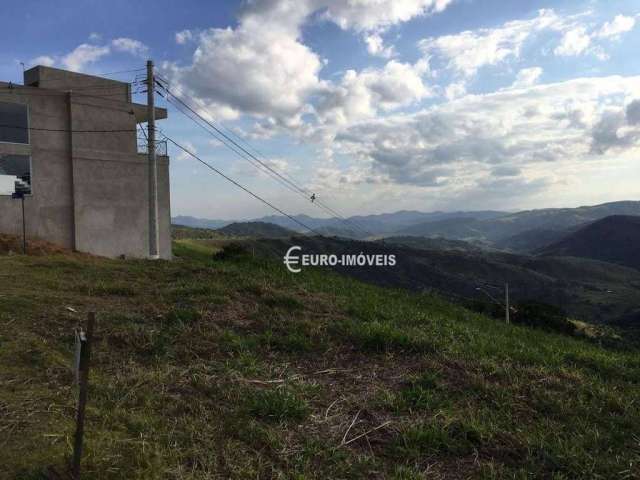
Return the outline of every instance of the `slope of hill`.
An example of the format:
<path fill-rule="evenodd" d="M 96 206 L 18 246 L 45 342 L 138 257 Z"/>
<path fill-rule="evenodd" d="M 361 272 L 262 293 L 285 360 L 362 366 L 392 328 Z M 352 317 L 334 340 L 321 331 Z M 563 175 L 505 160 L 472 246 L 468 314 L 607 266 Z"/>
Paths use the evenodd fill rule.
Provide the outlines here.
<path fill-rule="evenodd" d="M 474 239 L 481 240 L 484 236 L 482 229 L 483 225 L 483 221 L 470 217 L 461 217 L 459 218 L 451 218 L 425 222 L 405 228 L 397 232 L 397 235 L 410 235 L 432 237 L 438 237 L 461 240 Z"/>
<path fill-rule="evenodd" d="M 289 275 L 281 263 L 245 256 L 214 261 L 210 253 L 191 250 L 177 243 L 175 262 L 123 261 L 73 255 L 46 257 L 0 256 L 0 431 L 0 478 L 43 478 L 46 467 L 64 472 L 73 433 L 76 395 L 72 370 L 74 329 L 88 310 L 98 309 L 98 320 L 92 352 L 83 477 L 101 480 L 144 478 L 310 478 L 390 479 L 445 478 L 637 478 L 637 440 L 640 435 L 640 366 L 636 351 L 609 350 L 576 338 L 502 323 L 449 304 L 436 297 L 374 287 L 315 268 Z"/>
<path fill-rule="evenodd" d="M 573 227 L 573 229 L 555 229 L 535 228 L 523 231 L 514 235 L 503 238 L 499 238 L 492 243 L 495 247 L 503 250 L 522 253 L 533 253 L 546 246 L 563 238 L 571 233 L 574 229 L 580 227 Z"/>
<path fill-rule="evenodd" d="M 490 285 L 497 286 L 498 293 L 508 281 L 513 301 L 536 300 L 563 308 L 574 318 L 597 323 L 614 323 L 623 318 L 629 318 L 640 311 L 637 300 L 640 296 L 640 272 L 634 269 L 590 259 L 567 257 L 540 257 L 477 249 L 423 249 L 378 242 L 366 242 L 333 238 L 307 237 L 297 237 L 284 241 L 266 242 L 265 255 L 277 255 L 280 260 L 290 245 L 302 246 L 303 252 L 321 254 L 325 253 L 359 255 L 396 254 L 397 265 L 386 267 L 371 267 L 335 266 L 334 270 L 360 280 L 387 287 L 398 287 L 416 291 L 434 291 L 455 301 L 484 300 L 487 294 L 477 289 Z"/>
<path fill-rule="evenodd" d="M 232 222 L 231 221 L 219 220 L 206 219 L 198 218 L 190 216 L 175 216 L 177 217 L 172 217 L 171 222 L 174 225 L 184 226 L 193 228 L 214 229 L 222 228 Z"/>
<path fill-rule="evenodd" d="M 452 240 L 440 237 L 401 236 L 390 236 L 377 241 L 385 245 L 400 245 L 416 249 L 425 250 L 445 250 L 465 252 L 478 252 L 482 249 L 478 246 L 461 240 Z"/>
<path fill-rule="evenodd" d="M 219 239 L 225 237 L 219 233 L 215 230 L 203 228 L 187 227 L 187 226 L 172 224 L 171 229 L 172 239 L 176 240 L 181 239 Z"/>
<path fill-rule="evenodd" d="M 589 258 L 618 264 L 634 268 L 640 269 L 640 216 L 631 216 L 613 215 L 589 224 L 559 241 L 540 250 L 541 254 L 549 256 L 569 256 Z"/>
<path fill-rule="evenodd" d="M 239 222 L 230 224 L 217 230 L 217 232 L 228 236 L 263 238 L 284 238 L 289 237 L 296 232 L 294 232 L 281 226 L 265 222 Z"/>

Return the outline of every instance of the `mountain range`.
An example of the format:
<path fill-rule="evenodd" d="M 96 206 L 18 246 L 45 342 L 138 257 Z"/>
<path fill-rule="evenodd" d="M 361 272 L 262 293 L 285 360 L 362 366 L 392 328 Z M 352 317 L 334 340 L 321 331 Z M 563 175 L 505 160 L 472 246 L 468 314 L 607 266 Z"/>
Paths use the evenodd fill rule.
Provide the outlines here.
<path fill-rule="evenodd" d="M 516 252 L 534 252 L 564 237 L 589 223 L 613 215 L 640 216 L 640 201 L 621 201 L 574 208 L 553 208 L 512 212 L 488 210 L 480 211 L 434 212 L 402 211 L 373 215 L 355 216 L 344 219 L 336 218 L 317 218 L 304 215 L 293 216 L 296 220 L 324 235 L 356 239 L 374 239 L 393 236 L 415 236 L 466 241 L 481 246 Z M 179 215 L 171 220 L 173 224 L 199 228 L 218 229 L 235 222 L 231 221 L 204 219 Z M 299 232 L 303 231 L 302 227 L 290 218 L 274 215 L 251 220 L 257 222 L 268 223 Z"/>

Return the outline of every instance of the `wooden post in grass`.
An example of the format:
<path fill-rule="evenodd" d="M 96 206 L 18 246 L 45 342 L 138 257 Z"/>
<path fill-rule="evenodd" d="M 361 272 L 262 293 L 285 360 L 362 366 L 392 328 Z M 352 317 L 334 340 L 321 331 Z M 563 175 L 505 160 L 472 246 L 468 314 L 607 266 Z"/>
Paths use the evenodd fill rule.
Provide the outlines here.
<path fill-rule="evenodd" d="M 79 392 L 74 443 L 74 447 L 72 463 L 72 476 L 74 480 L 79 480 L 80 476 L 80 467 L 83 444 L 84 422 L 86 404 L 87 400 L 89 371 L 90 353 L 95 320 L 95 313 L 91 311 L 88 315 L 86 332 L 81 329 L 76 332 L 76 361 L 75 368 L 76 378 L 79 388 Z"/>
<path fill-rule="evenodd" d="M 506 323 L 509 324 L 510 322 L 510 315 L 509 294 L 509 285 L 508 283 L 509 282 L 505 283 L 505 315 Z"/>

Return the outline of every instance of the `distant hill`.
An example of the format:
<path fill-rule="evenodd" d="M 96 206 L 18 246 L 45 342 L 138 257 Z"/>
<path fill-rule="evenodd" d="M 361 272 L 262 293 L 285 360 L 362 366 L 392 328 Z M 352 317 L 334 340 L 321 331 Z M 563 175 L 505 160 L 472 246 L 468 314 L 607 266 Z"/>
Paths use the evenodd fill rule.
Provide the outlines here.
<path fill-rule="evenodd" d="M 392 237 L 387 237 L 377 242 L 386 245 L 400 245 L 423 250 L 441 250 L 448 251 L 471 252 L 479 252 L 481 248 L 473 244 L 459 240 L 452 240 L 438 237 L 434 238 L 414 236 L 394 236 Z"/>
<path fill-rule="evenodd" d="M 513 213 L 489 210 L 483 211 L 430 212 L 408 211 L 348 217 L 346 222 L 338 218 L 319 218 L 306 215 L 294 215 L 295 219 L 324 235 L 358 239 L 374 239 L 383 236 L 409 236 L 436 237 L 466 241 L 516 252 L 529 253 L 559 240 L 574 229 L 611 215 L 640 215 L 640 201 L 621 201 L 592 206 L 530 210 Z M 202 228 L 218 229 L 234 222 L 219 220 L 211 220 L 185 216 L 179 216 L 172 219 L 173 224 Z M 251 221 L 273 224 L 297 232 L 305 231 L 300 225 L 286 216 L 272 215 Z"/>
<path fill-rule="evenodd" d="M 366 231 L 361 230 L 345 228 L 341 228 L 336 226 L 329 226 L 313 229 L 318 233 L 324 236 L 332 237 L 332 236 L 344 238 L 349 239 L 358 239 L 363 240 L 368 238 L 369 236 Z"/>
<path fill-rule="evenodd" d="M 405 228 L 397 232 L 398 235 L 414 235 L 432 237 L 438 237 L 461 240 L 472 239 L 480 239 L 484 237 L 484 232 L 482 231 L 483 221 L 470 217 L 457 217 L 425 222 Z"/>
<path fill-rule="evenodd" d="M 259 238 L 287 238 L 296 233 L 290 230 L 274 224 L 263 222 L 238 222 L 236 223 L 232 223 L 224 227 L 217 230 L 217 232 L 228 236 L 235 236 Z"/>
<path fill-rule="evenodd" d="M 327 229 L 322 232 L 331 235 L 331 231 L 343 231 L 337 236 L 347 236 L 351 238 L 362 237 L 362 231 L 364 230 L 375 235 L 391 234 L 407 227 L 421 223 L 461 218 L 469 219 L 486 220 L 504 216 L 507 212 L 493 211 L 421 212 L 416 211 L 398 211 L 398 212 L 361 216 L 346 217 L 346 221 L 336 218 L 316 218 L 305 215 L 300 215 L 293 217 L 316 230 Z M 300 225 L 286 217 L 273 215 L 255 220 L 273 223 L 297 231 L 301 230 Z M 351 235 L 344 234 L 351 231 Z"/>
<path fill-rule="evenodd" d="M 524 211 L 501 217 L 487 224 L 488 228 L 484 229 L 489 237 L 495 239 L 518 234 L 530 230 L 540 229 L 553 230 L 565 230 L 569 228 L 595 221 L 613 215 L 640 215 L 640 201 L 620 201 L 591 206 L 585 206 L 574 208 L 556 208 Z"/>
<path fill-rule="evenodd" d="M 172 217 L 171 222 L 174 225 L 190 227 L 194 228 L 213 229 L 217 229 L 229 224 L 232 223 L 231 221 L 206 219 L 189 216 L 175 216 L 177 217 Z"/>
<path fill-rule="evenodd" d="M 499 239 L 493 242 L 493 246 L 502 250 L 524 253 L 532 253 L 555 242 L 565 237 L 580 227 L 573 227 L 569 229 L 554 229 L 536 228 L 524 231 L 508 237 Z"/>
<path fill-rule="evenodd" d="M 614 263 L 634 268 L 640 269 L 640 216 L 613 215 L 591 223 L 561 240 L 542 249 L 540 253 L 547 256 L 568 256 L 588 258 Z"/>
<path fill-rule="evenodd" d="M 418 224 L 399 231 L 398 235 L 411 235 L 448 238 L 486 243 L 497 248 L 505 248 L 524 252 L 539 248 L 551 242 L 559 240 L 573 229 L 612 215 L 640 215 L 640 201 L 621 201 L 592 206 L 573 208 L 544 209 L 524 211 L 483 220 L 475 218 L 461 218 Z"/>
<path fill-rule="evenodd" d="M 215 230 L 203 228 L 197 228 L 174 224 L 171 228 L 172 239 L 176 240 L 183 239 L 218 239 L 223 236 Z"/>

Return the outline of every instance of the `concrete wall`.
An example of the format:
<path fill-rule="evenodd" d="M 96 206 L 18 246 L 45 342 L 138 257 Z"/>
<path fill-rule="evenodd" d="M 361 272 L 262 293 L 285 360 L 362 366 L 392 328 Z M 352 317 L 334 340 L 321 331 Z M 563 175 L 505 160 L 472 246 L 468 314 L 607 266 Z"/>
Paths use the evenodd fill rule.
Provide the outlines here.
<path fill-rule="evenodd" d="M 73 220 L 71 179 L 70 147 L 67 134 L 63 132 L 45 132 L 33 130 L 30 133 L 30 145 L 20 145 L 0 143 L 0 153 L 7 154 L 11 153 L 31 155 L 32 175 L 32 195 L 25 197 L 26 228 L 28 236 L 47 240 L 67 248 L 73 248 Z M 25 103 L 29 106 L 30 127 L 37 128 L 68 130 L 68 102 L 65 94 L 40 95 L 32 91 L 38 89 L 15 89 L 8 91 L 5 84 L 0 83 L 0 102 L 10 102 Z M 12 199 L 8 196 L 0 196 L 0 232 L 14 234 L 21 234 L 21 202 Z"/>
<path fill-rule="evenodd" d="M 128 102 L 128 90 L 122 90 L 123 97 L 82 93 L 82 75 L 38 66 L 38 75 L 30 70 L 25 75 L 25 80 L 39 87 L 17 87 L 10 91 L 0 82 L 0 101 L 20 102 L 29 104 L 30 127 L 64 131 L 58 132 L 31 130 L 30 146 L 0 143 L 0 153 L 26 153 L 32 156 L 32 195 L 25 199 L 28 237 L 42 239 L 76 250 L 109 257 L 121 256 L 146 257 L 149 251 L 148 180 L 149 169 L 146 156 L 137 154 L 135 127 L 144 114 L 142 107 Z M 158 174 L 160 245 L 160 258 L 171 258 L 169 172 L 167 157 L 158 157 Z M 18 234 L 21 228 L 20 202 L 0 195 L 0 232 Z M 70 93 L 46 89 L 42 85 L 52 85 L 54 81 L 63 88 L 73 85 L 76 89 Z M 130 130 L 116 133 L 79 133 L 84 130 Z M 158 109 L 158 118 L 166 118 L 166 111 Z"/>
<path fill-rule="evenodd" d="M 68 91 L 73 91 L 77 93 L 89 94 L 126 102 L 131 102 L 131 89 L 130 84 L 110 79 L 57 69 L 51 67 L 37 66 L 24 72 L 24 85 L 37 87 L 45 89 Z"/>

